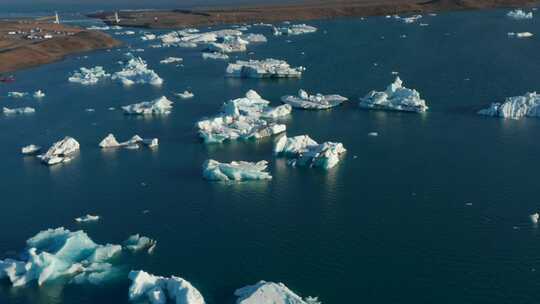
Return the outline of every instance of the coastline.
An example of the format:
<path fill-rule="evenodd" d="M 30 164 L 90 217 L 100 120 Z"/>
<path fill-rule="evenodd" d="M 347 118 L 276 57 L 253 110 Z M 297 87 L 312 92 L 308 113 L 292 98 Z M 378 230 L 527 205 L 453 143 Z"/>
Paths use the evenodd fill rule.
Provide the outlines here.
<path fill-rule="evenodd" d="M 69 55 L 101 49 L 105 49 L 118 46 L 122 43 L 103 32 L 86 30 L 81 28 L 48 22 L 40 20 L 24 19 L 17 19 L 19 20 L 0 21 L 0 73 L 14 72 L 23 69 L 50 63 L 61 60 Z"/>
<path fill-rule="evenodd" d="M 114 12 L 104 12 L 87 15 L 88 17 L 97 18 L 109 25 L 161 29 L 248 23 L 272 23 L 286 21 L 304 21 L 320 19 L 329 19 L 341 17 L 362 17 L 401 14 L 418 14 L 448 11 L 499 8 L 511 8 L 532 6 L 540 4 L 540 0 L 433 0 L 429 1 L 405 0 L 307 0 L 301 3 L 270 5 L 227 7 L 203 7 L 190 10 L 163 10 L 119 11 L 120 23 L 115 21 Z"/>

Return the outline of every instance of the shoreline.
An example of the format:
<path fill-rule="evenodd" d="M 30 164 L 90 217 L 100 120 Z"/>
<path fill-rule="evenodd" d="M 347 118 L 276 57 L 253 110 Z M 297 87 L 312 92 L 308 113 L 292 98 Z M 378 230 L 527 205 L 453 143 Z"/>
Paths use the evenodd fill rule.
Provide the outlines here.
<path fill-rule="evenodd" d="M 56 24 L 49 21 L 37 19 L 17 19 L 15 20 L 6 20 L 0 21 L 0 73 L 9 73 L 62 60 L 67 56 L 102 49 L 107 49 L 121 45 L 121 42 L 102 32 L 83 29 L 78 27 Z"/>
<path fill-rule="evenodd" d="M 252 23 L 274 23 L 286 21 L 304 21 L 345 17 L 363 17 L 402 14 L 418 14 L 465 10 L 529 7 L 540 4 L 540 0 L 433 0 L 429 1 L 407 0 L 307 0 L 301 3 L 231 7 L 204 7 L 187 10 L 183 9 L 157 10 L 123 11 L 118 12 L 120 23 L 115 21 L 114 12 L 106 12 L 87 14 L 88 17 L 100 19 L 108 25 L 117 25 L 127 27 L 134 27 L 154 29 L 168 29 L 189 27 Z"/>

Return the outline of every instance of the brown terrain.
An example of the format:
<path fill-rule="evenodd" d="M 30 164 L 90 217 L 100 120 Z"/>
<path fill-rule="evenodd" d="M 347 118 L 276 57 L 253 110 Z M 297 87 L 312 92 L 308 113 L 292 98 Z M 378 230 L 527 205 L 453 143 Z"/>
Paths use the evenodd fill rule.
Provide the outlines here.
<path fill-rule="evenodd" d="M 104 33 L 95 31 L 90 31 L 75 27 L 58 24 L 45 20 L 21 20 L 12 20 L 0 21 L 0 73 L 8 72 L 52 62 L 60 60 L 70 54 L 100 49 L 109 48 L 119 45 L 121 43 Z"/>
<path fill-rule="evenodd" d="M 540 0 L 394 0 L 306 0 L 295 2 L 291 4 L 244 6 L 232 8 L 214 8 L 210 7 L 187 10 L 172 10 L 124 11 L 119 12 L 119 25 L 123 26 L 153 28 L 178 28 L 192 26 L 201 26 L 223 24 L 235 24 L 261 22 L 269 23 L 290 20 L 298 21 L 320 19 L 327 19 L 339 17 L 355 17 L 410 13 L 420 13 L 459 10 L 511 7 L 524 7 L 539 4 Z M 90 15 L 90 17 L 101 18 L 106 24 L 117 24 L 113 13 L 105 12 Z"/>

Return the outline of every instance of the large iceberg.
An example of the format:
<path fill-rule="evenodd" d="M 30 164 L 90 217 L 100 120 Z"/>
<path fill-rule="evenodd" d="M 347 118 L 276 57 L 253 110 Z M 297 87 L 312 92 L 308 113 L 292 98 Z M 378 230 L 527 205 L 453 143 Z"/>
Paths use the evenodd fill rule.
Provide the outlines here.
<path fill-rule="evenodd" d="M 245 97 L 231 100 L 227 102 L 223 105 L 223 112 L 219 115 L 213 118 L 201 120 L 197 124 L 200 137 L 207 143 L 220 143 L 227 140 L 244 139 L 254 139 L 261 138 L 277 134 L 286 131 L 285 125 L 267 121 L 269 120 L 289 115 L 291 111 L 290 106 L 286 105 L 273 108 L 268 106 L 270 102 L 262 98 L 257 92 L 251 90 L 247 92 Z"/>
<path fill-rule="evenodd" d="M 10 108 L 4 107 L 3 107 L 3 113 L 7 115 L 12 114 L 28 114 L 35 113 L 35 109 L 31 107 Z"/>
<path fill-rule="evenodd" d="M 307 135 L 303 135 L 292 137 L 288 137 L 285 135 L 278 139 L 274 147 L 274 153 L 277 155 L 281 154 L 288 157 L 292 158 L 289 163 L 290 165 L 295 166 L 322 167 L 320 168 L 329 169 L 335 166 L 340 160 L 340 156 L 346 152 L 346 149 L 344 148 L 342 143 L 330 142 L 326 142 L 319 144 Z"/>
<path fill-rule="evenodd" d="M 238 298 L 235 304 L 321 304 L 317 297 L 307 297 L 303 299 L 288 288 L 282 283 L 277 283 L 271 282 L 261 281 L 253 285 L 246 286 L 235 291 L 234 293 Z"/>
<path fill-rule="evenodd" d="M 129 299 L 132 301 L 145 300 L 152 304 L 165 304 L 169 303 L 182 304 L 205 304 L 205 300 L 199 291 L 183 278 L 172 276 L 168 278 L 160 276 L 156 276 L 143 271 L 131 271 L 128 276 L 132 282 L 129 291 Z"/>
<path fill-rule="evenodd" d="M 58 164 L 64 162 L 69 162 L 72 158 L 75 153 L 80 149 L 80 145 L 74 138 L 70 137 L 65 137 L 65 138 L 53 144 L 46 153 L 42 155 L 38 155 L 42 162 L 48 165 L 53 165 Z"/>
<path fill-rule="evenodd" d="M 227 37 L 241 36 L 242 32 L 238 30 L 227 29 L 200 33 L 197 29 L 185 29 L 183 30 L 175 31 L 161 35 L 159 37 L 164 45 L 169 46 L 191 47 L 195 47 L 199 44 L 208 44 L 216 42 L 221 39 L 225 39 Z"/>
<path fill-rule="evenodd" d="M 121 81 L 124 85 L 128 86 L 134 84 L 143 84 L 148 83 L 157 86 L 161 85 L 163 83 L 163 79 L 156 73 L 151 69 L 149 69 L 145 61 L 142 58 L 139 57 L 135 58 L 131 58 L 122 70 L 113 74 L 112 79 Z"/>
<path fill-rule="evenodd" d="M 533 13 L 532 12 L 528 12 L 528 13 L 520 9 L 516 9 L 511 11 L 510 10 L 507 14 L 507 17 L 519 20 L 530 19 L 534 18 L 533 17 Z"/>
<path fill-rule="evenodd" d="M 0 279 L 5 278 L 9 279 L 13 286 L 22 286 L 32 281 L 37 281 L 38 285 L 61 278 L 71 278 L 71 282 L 78 283 L 88 282 L 89 283 L 98 284 L 114 276 L 117 271 L 109 262 L 122 251 L 121 246 L 112 244 L 100 245 L 93 242 L 84 231 L 72 232 L 61 227 L 56 229 L 50 229 L 40 232 L 26 241 L 27 247 L 20 260 L 6 259 L 0 261 Z"/>
<path fill-rule="evenodd" d="M 328 109 L 339 105 L 348 100 L 348 98 L 338 95 L 321 95 L 323 94 L 309 95 L 305 90 L 299 90 L 298 96 L 288 95 L 282 97 L 282 102 L 290 105 L 295 108 L 308 109 Z"/>
<path fill-rule="evenodd" d="M 232 77 L 255 78 L 294 78 L 301 77 L 302 73 L 306 69 L 303 67 L 291 67 L 286 61 L 274 59 L 267 59 L 263 60 L 253 60 L 245 61 L 239 60 L 235 63 L 229 63 L 226 69 L 226 75 Z"/>
<path fill-rule="evenodd" d="M 530 117 L 540 117 L 540 95 L 535 92 L 527 93 L 522 96 L 509 97 L 502 103 L 493 103 L 487 108 L 481 110 L 477 113 L 481 115 L 492 116 L 496 116 L 505 118 L 516 119 L 520 119 L 525 116 Z"/>
<path fill-rule="evenodd" d="M 209 159 L 203 165 L 203 177 L 208 180 L 215 181 L 234 181 L 257 180 L 268 180 L 273 177 L 266 171 L 268 165 L 268 161 L 251 162 L 239 161 L 235 161 L 228 163 L 221 163 L 215 160 Z"/>
<path fill-rule="evenodd" d="M 80 71 L 75 71 L 68 79 L 69 82 L 78 83 L 84 85 L 93 85 L 97 83 L 101 80 L 109 78 L 111 75 L 106 72 L 101 66 L 96 66 L 92 68 L 88 68 L 82 67 L 78 70 Z"/>
<path fill-rule="evenodd" d="M 313 33 L 317 31 L 317 28 L 315 27 L 304 24 L 294 24 L 294 25 L 279 27 L 274 27 L 273 31 L 275 36 L 286 35 L 298 35 L 310 33 Z"/>
<path fill-rule="evenodd" d="M 363 98 L 360 99 L 359 106 L 363 108 L 403 111 L 414 112 L 424 112 L 428 109 L 425 100 L 421 99 L 419 94 L 416 90 L 403 87 L 401 79 L 398 76 L 393 83 L 388 86 L 386 90 L 381 92 L 377 91 L 372 91 Z"/>
<path fill-rule="evenodd" d="M 112 148 L 125 147 L 129 149 L 138 149 L 141 144 L 147 146 L 151 148 L 158 146 L 159 142 L 158 138 L 154 138 L 144 139 L 139 136 L 140 135 L 135 135 L 130 139 L 124 142 L 118 142 L 116 138 L 113 134 L 109 134 L 99 143 L 99 147 L 104 148 L 102 149 Z"/>
<path fill-rule="evenodd" d="M 124 113 L 129 114 L 137 115 L 158 114 L 169 114 L 171 111 L 173 102 L 168 99 L 164 96 L 156 99 L 152 101 L 142 102 L 125 106 L 122 107 Z"/>

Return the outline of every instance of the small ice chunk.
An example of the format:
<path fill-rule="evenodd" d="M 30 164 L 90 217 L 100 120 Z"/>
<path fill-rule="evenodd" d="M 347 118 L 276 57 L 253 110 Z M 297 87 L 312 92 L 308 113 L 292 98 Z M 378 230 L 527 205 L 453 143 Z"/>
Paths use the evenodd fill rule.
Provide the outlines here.
<path fill-rule="evenodd" d="M 302 73 L 306 69 L 303 67 L 291 67 L 286 61 L 274 59 L 267 59 L 263 60 L 253 60 L 245 61 L 239 60 L 235 63 L 229 63 L 226 69 L 226 75 L 230 77 L 253 78 L 294 78 L 301 77 Z"/>
<path fill-rule="evenodd" d="M 419 94 L 416 90 L 403 87 L 401 79 L 398 76 L 393 83 L 389 85 L 385 91 L 380 92 L 376 91 L 372 91 L 363 98 L 360 99 L 359 106 L 363 108 L 374 109 L 390 110 L 414 112 L 424 112 L 428 109 L 425 100 L 421 99 Z"/>
<path fill-rule="evenodd" d="M 180 93 L 179 93 L 174 94 L 182 99 L 189 99 L 194 97 L 194 94 L 192 92 L 185 90 L 184 92 Z"/>
<path fill-rule="evenodd" d="M 158 242 L 154 240 L 145 236 L 141 236 L 138 234 L 134 234 L 129 237 L 124 243 L 124 247 L 129 250 L 134 251 L 138 251 L 146 249 L 150 254 L 154 249 L 157 243 Z"/>
<path fill-rule="evenodd" d="M 118 142 L 113 134 L 109 134 L 99 143 L 99 147 L 104 148 L 110 148 L 119 147 L 121 146 L 119 142 Z"/>
<path fill-rule="evenodd" d="M 378 133 L 376 132 L 372 132 L 368 133 L 368 136 L 375 137 L 379 136 L 378 135 Z"/>
<path fill-rule="evenodd" d="M 13 92 L 8 92 L 7 96 L 13 98 L 22 98 L 27 96 L 28 94 L 27 92 L 23 92 L 11 91 Z"/>
<path fill-rule="evenodd" d="M 148 68 L 147 64 L 141 57 L 137 57 L 129 60 L 122 70 L 113 74 L 112 79 L 121 81 L 123 85 L 127 86 L 135 84 L 144 84 L 148 83 L 155 86 L 159 86 L 162 85 L 163 81 L 156 72 Z"/>
<path fill-rule="evenodd" d="M 25 146 L 21 149 L 22 154 L 27 155 L 31 155 L 36 153 L 40 151 L 42 147 L 32 144 L 31 145 Z"/>
<path fill-rule="evenodd" d="M 93 215 L 87 214 L 88 215 L 83 215 L 85 216 L 75 218 L 75 221 L 79 223 L 83 223 L 90 222 L 98 221 L 100 218 L 101 217 L 97 215 Z"/>
<path fill-rule="evenodd" d="M 522 96 L 509 97 L 502 103 L 492 103 L 488 108 L 480 110 L 477 114 L 483 115 L 500 117 L 512 119 L 520 119 L 524 117 L 540 117 L 540 95 L 535 92 L 527 93 Z"/>
<path fill-rule="evenodd" d="M 130 149 L 138 149 L 140 144 L 146 145 L 150 148 L 157 147 L 159 142 L 157 138 L 153 138 L 143 139 L 139 135 L 135 135 L 127 141 L 123 142 L 118 142 L 116 138 L 113 134 L 109 134 L 99 143 L 99 147 L 104 149 L 109 148 L 113 148 L 124 147 Z"/>
<path fill-rule="evenodd" d="M 267 180 L 273 178 L 266 170 L 268 165 L 268 161 L 251 162 L 239 161 L 235 161 L 228 163 L 221 163 L 215 160 L 209 159 L 203 165 L 203 177 L 208 180 L 215 181 L 234 181 L 257 180 Z"/>
<path fill-rule="evenodd" d="M 315 33 L 317 31 L 317 27 L 311 26 L 304 24 L 296 24 L 294 25 L 287 26 L 281 27 L 274 27 L 273 31 L 275 36 L 286 35 L 298 35 L 311 33 Z"/>
<path fill-rule="evenodd" d="M 34 92 L 33 97 L 37 99 L 40 99 L 45 97 L 46 96 L 44 92 L 40 90 L 38 90 Z"/>
<path fill-rule="evenodd" d="M 533 17 L 533 13 L 531 12 L 526 12 L 521 9 L 514 9 L 516 10 L 509 11 L 506 15 L 507 17 L 518 20 L 532 19 Z"/>
<path fill-rule="evenodd" d="M 128 276 L 132 282 L 128 293 L 130 301 L 135 301 L 146 300 L 152 304 L 164 304 L 168 303 L 185 304 L 205 304 L 205 300 L 198 290 L 194 287 L 189 282 L 182 278 L 174 276 L 169 278 L 153 275 L 143 271 L 131 271 Z"/>
<path fill-rule="evenodd" d="M 230 57 L 226 54 L 221 53 L 217 52 L 203 52 L 202 55 L 203 59 L 207 59 L 224 60 L 228 60 L 229 58 Z"/>
<path fill-rule="evenodd" d="M 64 162 L 69 162 L 77 151 L 79 151 L 80 147 L 79 143 L 75 139 L 71 137 L 65 137 L 65 138 L 53 144 L 46 153 L 42 155 L 38 155 L 42 162 L 48 165 L 53 165 L 58 164 Z"/>
<path fill-rule="evenodd" d="M 68 79 L 69 82 L 78 83 L 84 85 L 92 85 L 96 84 L 101 80 L 108 79 L 111 75 L 106 72 L 101 66 L 96 66 L 92 68 L 88 68 L 82 67 L 78 70 L 80 71 L 75 71 Z"/>
<path fill-rule="evenodd" d="M 335 166 L 340 160 L 340 156 L 346 152 L 346 149 L 344 148 L 342 143 L 330 142 L 319 144 L 307 135 L 302 135 L 289 138 L 285 135 L 277 140 L 274 147 L 274 154 L 278 155 L 281 154 L 293 159 L 289 163 L 290 165 L 295 166 L 320 167 L 325 169 L 329 169 Z"/>
<path fill-rule="evenodd" d="M 147 33 L 142 36 L 141 35 L 141 40 L 145 41 L 149 41 L 154 40 L 158 37 L 154 34 L 150 33 Z"/>
<path fill-rule="evenodd" d="M 532 223 L 537 224 L 540 218 L 540 214 L 538 213 L 534 213 L 530 215 L 530 219 Z"/>
<path fill-rule="evenodd" d="M 165 64 L 180 63 L 183 61 L 183 58 L 175 57 L 168 57 L 160 61 L 161 64 Z"/>
<path fill-rule="evenodd" d="M 142 102 L 121 107 L 125 114 L 141 115 L 160 114 L 169 114 L 171 111 L 173 102 L 168 99 L 165 96 L 155 99 L 152 101 Z"/>
<path fill-rule="evenodd" d="M 238 298 L 235 304 L 321 304 L 316 297 L 309 297 L 303 298 L 293 292 L 282 283 L 278 283 L 261 281 L 256 284 L 237 289 L 234 293 Z"/>
<path fill-rule="evenodd" d="M 339 95 L 321 95 L 323 94 L 309 95 L 305 90 L 299 90 L 299 91 L 297 96 L 289 95 L 281 97 L 282 102 L 290 105 L 295 108 L 307 109 L 312 110 L 328 109 L 342 104 L 343 102 L 348 100 L 347 98 Z"/>
<path fill-rule="evenodd" d="M 267 38 L 262 34 L 258 34 L 250 33 L 249 34 L 243 35 L 242 38 L 250 43 L 265 43 L 267 42 Z"/>
<path fill-rule="evenodd" d="M 29 114 L 34 113 L 36 112 L 34 108 L 30 107 L 11 108 L 3 107 L 3 112 L 5 115 L 16 114 Z"/>

